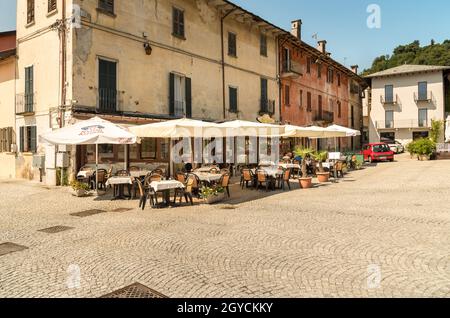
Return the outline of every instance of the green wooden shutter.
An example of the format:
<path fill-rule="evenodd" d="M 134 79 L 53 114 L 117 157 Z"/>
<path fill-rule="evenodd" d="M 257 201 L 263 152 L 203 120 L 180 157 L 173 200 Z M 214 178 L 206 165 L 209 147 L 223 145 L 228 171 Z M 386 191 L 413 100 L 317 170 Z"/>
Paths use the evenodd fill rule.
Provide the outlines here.
<path fill-rule="evenodd" d="M 238 92 L 237 88 L 229 87 L 229 101 L 230 107 L 229 111 L 235 113 L 238 111 Z"/>
<path fill-rule="evenodd" d="M 175 114 L 175 74 L 171 73 L 169 75 L 169 112 L 170 116 L 174 116 Z"/>
<path fill-rule="evenodd" d="M 186 97 L 185 95 L 186 101 L 186 117 L 188 118 L 192 118 L 192 85 L 191 78 L 185 78 L 185 91 Z"/>
<path fill-rule="evenodd" d="M 20 152 L 22 152 L 22 154 L 25 150 L 25 127 L 21 126 L 23 127 L 20 127 Z"/>
<path fill-rule="evenodd" d="M 37 149 L 37 127 L 35 126 L 34 126 L 29 127 L 30 138 L 29 136 L 30 143 L 29 148 L 29 152 L 36 153 Z"/>
<path fill-rule="evenodd" d="M 268 110 L 268 83 L 267 79 L 263 78 L 261 78 L 261 111 L 263 112 L 267 112 Z"/>

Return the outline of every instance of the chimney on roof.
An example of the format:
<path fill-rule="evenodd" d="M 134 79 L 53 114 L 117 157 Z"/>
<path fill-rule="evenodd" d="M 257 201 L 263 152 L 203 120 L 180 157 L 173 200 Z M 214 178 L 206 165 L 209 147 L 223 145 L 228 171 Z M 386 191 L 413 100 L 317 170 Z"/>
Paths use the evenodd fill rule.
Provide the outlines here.
<path fill-rule="evenodd" d="M 302 38 L 302 20 L 300 19 L 291 22 L 291 34 L 294 36 L 301 42 Z"/>
<path fill-rule="evenodd" d="M 351 69 L 355 74 L 358 74 L 358 70 L 359 66 L 357 65 L 353 65 L 352 64 Z"/>
<path fill-rule="evenodd" d="M 323 40 L 319 41 L 318 40 L 318 44 L 317 48 L 322 54 L 326 54 L 326 47 L 327 41 Z"/>

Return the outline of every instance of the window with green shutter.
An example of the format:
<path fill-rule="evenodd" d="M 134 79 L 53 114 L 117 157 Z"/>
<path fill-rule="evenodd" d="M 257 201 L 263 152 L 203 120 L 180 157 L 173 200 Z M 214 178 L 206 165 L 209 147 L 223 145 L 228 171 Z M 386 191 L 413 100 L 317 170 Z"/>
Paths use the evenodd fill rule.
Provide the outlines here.
<path fill-rule="evenodd" d="M 25 126 L 27 127 L 22 126 L 21 128 L 20 126 L 20 152 L 24 153 L 25 152 L 36 153 L 37 149 L 37 127 L 35 126 Z"/>
<path fill-rule="evenodd" d="M 27 0 L 27 24 L 30 24 L 34 22 L 35 20 L 35 1 L 33 0 Z"/>
<path fill-rule="evenodd" d="M 48 0 L 48 13 L 55 11 L 56 11 L 57 7 L 57 0 Z"/>
<path fill-rule="evenodd" d="M 99 4 L 98 5 L 101 10 L 106 12 L 109 13 L 114 14 L 114 0 L 99 0 Z"/>
<path fill-rule="evenodd" d="M 184 39 L 185 37 L 185 26 L 184 11 L 180 9 L 173 7 L 173 32 L 172 34 L 177 37 Z"/>
<path fill-rule="evenodd" d="M 237 57 L 237 37 L 235 33 L 229 32 L 228 35 L 228 55 L 233 57 Z"/>
<path fill-rule="evenodd" d="M 263 34 L 261 34 L 260 39 L 260 55 L 266 57 L 268 56 L 267 49 L 267 35 Z"/>

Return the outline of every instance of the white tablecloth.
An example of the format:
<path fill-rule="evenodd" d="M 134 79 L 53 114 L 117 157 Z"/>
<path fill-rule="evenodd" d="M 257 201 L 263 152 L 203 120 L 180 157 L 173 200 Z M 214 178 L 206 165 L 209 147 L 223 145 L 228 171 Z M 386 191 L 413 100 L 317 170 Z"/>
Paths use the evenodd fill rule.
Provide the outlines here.
<path fill-rule="evenodd" d="M 211 183 L 211 182 L 215 182 L 219 181 L 222 177 L 223 176 L 219 174 L 203 173 L 196 173 L 196 174 L 201 181 L 203 181 Z"/>
<path fill-rule="evenodd" d="M 121 177 L 116 176 L 109 178 L 106 183 L 106 186 L 113 185 L 134 184 L 133 183 L 133 178 L 131 177 Z"/>
<path fill-rule="evenodd" d="M 155 181 L 150 183 L 150 187 L 156 191 L 156 192 L 161 191 L 169 190 L 174 189 L 182 189 L 186 187 L 181 182 L 174 180 L 166 180 L 164 181 Z"/>
<path fill-rule="evenodd" d="M 323 163 L 322 164 L 323 168 L 330 169 L 334 166 L 334 164 L 329 162 L 325 162 Z M 317 164 L 317 167 L 319 167 L 319 164 Z"/>
<path fill-rule="evenodd" d="M 142 170 L 138 171 L 130 171 L 130 175 L 134 178 L 138 178 L 147 176 L 147 175 L 152 172 L 151 171 Z"/>
<path fill-rule="evenodd" d="M 268 176 L 276 178 L 277 177 L 283 174 L 282 170 L 281 172 L 277 167 L 262 167 L 258 170 L 262 170 L 265 171 Z M 256 169 L 255 169 L 253 171 L 256 175 L 257 171 Z"/>
<path fill-rule="evenodd" d="M 193 170 L 197 173 L 209 173 L 211 169 L 217 169 L 215 170 L 219 171 L 221 170 L 217 167 L 215 166 L 212 166 L 208 167 L 204 167 Z"/>
<path fill-rule="evenodd" d="M 77 177 L 78 178 L 82 178 L 86 179 L 93 176 L 95 171 L 90 170 L 88 171 L 82 171 L 78 172 Z"/>

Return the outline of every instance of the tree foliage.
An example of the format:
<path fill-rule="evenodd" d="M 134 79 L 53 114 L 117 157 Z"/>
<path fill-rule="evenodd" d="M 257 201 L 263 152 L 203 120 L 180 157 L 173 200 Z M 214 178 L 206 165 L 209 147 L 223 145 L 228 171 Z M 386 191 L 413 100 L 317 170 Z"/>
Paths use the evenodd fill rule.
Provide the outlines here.
<path fill-rule="evenodd" d="M 450 40 L 446 40 L 440 44 L 432 40 L 429 46 L 420 46 L 419 40 L 406 45 L 401 45 L 394 49 L 393 54 L 380 56 L 374 59 L 371 68 L 364 70 L 363 74 L 364 76 L 406 64 L 421 65 L 427 65 L 450 66 Z"/>

